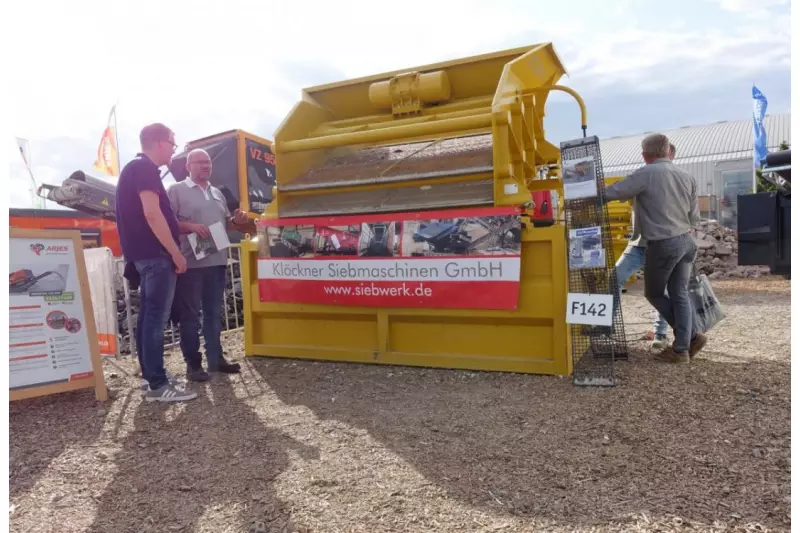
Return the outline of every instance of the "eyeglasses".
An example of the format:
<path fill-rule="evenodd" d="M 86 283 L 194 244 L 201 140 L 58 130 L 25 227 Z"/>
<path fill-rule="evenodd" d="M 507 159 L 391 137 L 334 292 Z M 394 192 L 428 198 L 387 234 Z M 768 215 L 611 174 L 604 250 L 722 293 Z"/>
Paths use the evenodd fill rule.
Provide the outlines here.
<path fill-rule="evenodd" d="M 164 140 L 160 142 L 162 142 L 170 144 L 172 147 L 173 152 L 177 149 L 178 145 L 175 142 L 167 140 Z"/>

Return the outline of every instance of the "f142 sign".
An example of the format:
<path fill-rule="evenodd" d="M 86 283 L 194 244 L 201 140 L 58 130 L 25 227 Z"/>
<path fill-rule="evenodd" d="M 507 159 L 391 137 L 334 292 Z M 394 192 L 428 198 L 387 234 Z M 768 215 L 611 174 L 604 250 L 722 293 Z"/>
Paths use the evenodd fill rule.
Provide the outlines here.
<path fill-rule="evenodd" d="M 485 208 L 481 209 L 398 214 L 266 220 L 259 223 L 259 251 L 258 272 L 260 300 L 264 302 L 308 303 L 382 307 L 403 307 L 513 309 L 517 307 L 519 290 L 521 230 L 519 212 L 516 208 Z"/>
<path fill-rule="evenodd" d="M 571 324 L 611 326 L 613 318 L 613 295 L 574 293 L 569 293 L 567 300 L 567 312 L 566 323 Z"/>

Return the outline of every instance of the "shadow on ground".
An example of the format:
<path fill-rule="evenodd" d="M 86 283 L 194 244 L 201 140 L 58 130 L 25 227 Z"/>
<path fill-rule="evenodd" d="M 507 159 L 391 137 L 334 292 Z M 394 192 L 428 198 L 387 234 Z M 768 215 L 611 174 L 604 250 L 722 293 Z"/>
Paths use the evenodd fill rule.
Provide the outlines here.
<path fill-rule="evenodd" d="M 316 450 L 301 444 L 266 426 L 234 391 L 233 383 L 225 376 L 209 384 L 192 386 L 199 391 L 198 399 L 186 404 L 172 405 L 139 403 L 134 414 L 133 430 L 122 444 L 122 449 L 116 456 L 116 473 L 99 499 L 94 522 L 88 530 L 93 533 L 125 532 L 204 531 L 198 524 L 206 512 L 213 511 L 217 522 L 226 523 L 230 531 L 249 531 L 256 522 L 263 522 L 266 532 L 289 527 L 291 518 L 283 503 L 276 495 L 273 482 L 289 466 L 289 452 L 294 451 L 306 460 L 317 457 Z"/>
<path fill-rule="evenodd" d="M 95 399 L 94 388 L 50 396 L 17 401 L 9 403 L 9 494 L 11 501 L 22 497 L 29 491 L 33 489 L 42 476 L 50 469 L 53 462 L 71 448 L 91 446 L 101 434 L 106 418 L 106 411 Z M 65 413 L 62 405 L 66 402 L 70 403 L 74 408 Z"/>
<path fill-rule="evenodd" d="M 248 361 L 284 403 L 309 407 L 321 421 L 334 420 L 364 430 L 410 464 L 427 479 L 464 504 L 496 513 L 547 520 L 573 528 L 644 512 L 651 516 L 676 516 L 698 522 L 754 522 L 783 528 L 789 523 L 789 365 L 772 362 L 730 364 L 701 359 L 690 365 L 663 365 L 636 353 L 631 362 L 619 364 L 622 380 L 616 389 L 579 389 L 568 380 L 546 377 L 341 364 L 319 364 L 252 358 Z"/>

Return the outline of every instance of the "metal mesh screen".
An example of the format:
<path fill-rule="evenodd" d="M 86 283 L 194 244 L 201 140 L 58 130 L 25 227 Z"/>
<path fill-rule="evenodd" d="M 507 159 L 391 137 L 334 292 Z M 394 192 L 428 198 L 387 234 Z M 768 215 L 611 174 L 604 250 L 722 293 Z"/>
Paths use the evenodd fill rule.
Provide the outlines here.
<path fill-rule="evenodd" d="M 573 382 L 577 385 L 615 386 L 616 382 L 614 364 L 616 359 L 627 359 L 628 354 L 618 287 L 609 221 L 608 209 L 605 200 L 605 186 L 599 138 L 592 136 L 561 143 L 562 164 L 567 161 L 588 158 L 593 160 L 594 176 L 597 192 L 596 196 L 564 200 L 564 215 L 567 238 L 567 255 L 569 292 L 614 295 L 612 326 L 570 325 L 573 363 Z M 593 267 L 572 268 L 569 255 L 573 249 L 571 231 L 583 228 L 600 227 L 600 240 L 606 258 Z"/>
<path fill-rule="evenodd" d="M 334 151 L 332 156 L 323 164 L 312 168 L 289 183 L 279 185 L 279 191 L 313 190 L 349 186 L 411 181 L 432 178 L 491 172 L 493 167 L 493 139 L 491 134 L 435 139 L 430 141 L 370 147 L 357 150 Z"/>

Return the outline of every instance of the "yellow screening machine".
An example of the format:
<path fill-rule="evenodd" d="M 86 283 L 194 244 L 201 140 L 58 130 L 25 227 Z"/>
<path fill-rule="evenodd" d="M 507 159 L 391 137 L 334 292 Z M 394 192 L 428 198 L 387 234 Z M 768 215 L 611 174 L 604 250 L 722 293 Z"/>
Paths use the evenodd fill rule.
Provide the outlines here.
<path fill-rule="evenodd" d="M 243 244 L 243 265 L 246 354 L 252 355 L 565 375 L 571 374 L 568 327 L 565 323 L 567 289 L 565 231 L 560 223 L 543 226 L 533 223 L 531 199 L 534 191 L 559 189 L 560 150 L 545 139 L 543 121 L 548 94 L 555 89 L 573 94 L 581 108 L 585 135 L 586 115 L 580 96 L 557 83 L 566 71 L 552 45 L 548 43 L 308 88 L 275 134 L 277 184 L 274 198 L 259 221 L 259 237 Z"/>

